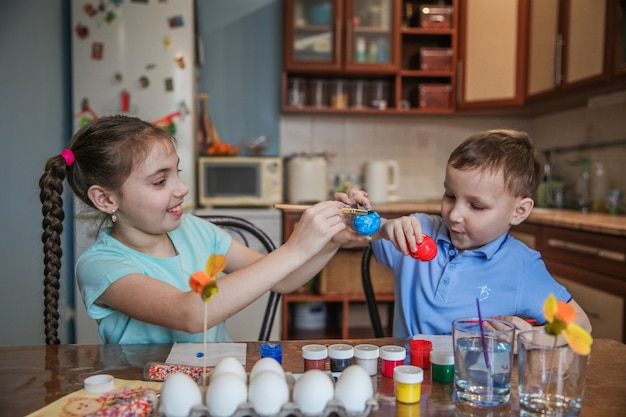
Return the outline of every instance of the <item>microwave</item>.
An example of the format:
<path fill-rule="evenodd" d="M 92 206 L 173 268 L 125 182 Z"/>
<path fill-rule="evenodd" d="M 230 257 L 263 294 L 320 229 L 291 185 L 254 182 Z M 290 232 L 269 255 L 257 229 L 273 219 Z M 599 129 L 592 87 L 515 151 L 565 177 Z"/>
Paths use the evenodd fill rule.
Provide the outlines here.
<path fill-rule="evenodd" d="M 212 207 L 223 206 L 247 206 L 254 207 L 271 206 L 282 201 L 283 197 L 283 160 L 279 157 L 242 157 L 234 156 L 218 157 L 209 156 L 198 158 L 198 203 L 202 206 Z"/>

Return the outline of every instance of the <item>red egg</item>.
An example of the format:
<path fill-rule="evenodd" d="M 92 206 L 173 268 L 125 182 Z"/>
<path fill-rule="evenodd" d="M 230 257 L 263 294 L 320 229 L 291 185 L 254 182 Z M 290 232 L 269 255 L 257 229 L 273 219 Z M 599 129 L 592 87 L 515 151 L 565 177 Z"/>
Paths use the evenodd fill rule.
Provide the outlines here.
<path fill-rule="evenodd" d="M 417 251 L 409 253 L 415 259 L 422 261 L 428 261 L 433 260 L 437 253 L 437 247 L 435 242 L 429 235 L 423 234 L 423 241 L 417 245 Z"/>

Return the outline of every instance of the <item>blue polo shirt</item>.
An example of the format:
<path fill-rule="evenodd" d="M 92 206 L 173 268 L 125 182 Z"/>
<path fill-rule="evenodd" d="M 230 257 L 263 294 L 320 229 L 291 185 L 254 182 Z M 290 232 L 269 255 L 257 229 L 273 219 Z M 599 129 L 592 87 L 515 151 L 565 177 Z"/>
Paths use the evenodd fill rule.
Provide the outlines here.
<path fill-rule="evenodd" d="M 190 291 L 189 278 L 193 272 L 204 270 L 209 254 L 225 254 L 233 241 L 229 233 L 205 220 L 189 214 L 184 214 L 179 227 L 168 234 L 178 254 L 169 258 L 157 258 L 149 256 L 130 248 L 111 236 L 111 228 L 103 228 L 90 248 L 81 255 L 77 262 L 76 273 L 79 286 L 88 314 L 99 322 L 99 332 L 103 342 L 121 344 L 144 343 L 203 342 L 203 333 L 192 334 L 155 325 L 137 320 L 98 302 L 98 298 L 112 283 L 129 274 L 143 274 L 171 285 L 182 291 Z M 227 342 L 231 341 L 223 321 L 207 331 L 207 342 Z"/>
<path fill-rule="evenodd" d="M 539 252 L 531 249 L 507 233 L 478 249 L 460 252 L 451 244 L 447 227 L 441 215 L 413 214 L 419 221 L 423 231 L 435 240 L 438 250 L 437 256 L 430 262 L 418 261 L 397 251 L 390 241 L 381 239 L 371 243 L 376 260 L 394 271 L 395 306 L 393 336 L 407 338 L 417 334 L 429 334 L 442 335 L 451 334 L 451 322 L 458 317 L 477 317 L 476 298 L 480 300 L 481 313 L 483 317 L 498 315 L 515 315 L 536 319 L 538 324 L 544 324 L 543 305 L 550 292 L 559 300 L 569 301 L 572 297 L 563 286 L 556 282 L 548 272 Z"/>

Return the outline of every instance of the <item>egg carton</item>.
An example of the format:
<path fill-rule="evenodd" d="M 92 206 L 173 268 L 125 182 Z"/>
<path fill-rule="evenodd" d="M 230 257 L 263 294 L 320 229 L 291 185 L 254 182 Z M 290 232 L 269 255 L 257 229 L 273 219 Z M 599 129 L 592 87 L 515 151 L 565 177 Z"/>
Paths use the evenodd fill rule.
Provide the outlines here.
<path fill-rule="evenodd" d="M 362 412 L 350 412 L 337 400 L 334 399 L 327 402 L 325 409 L 321 413 L 313 415 L 309 414 L 304 414 L 295 403 L 289 402 L 283 405 L 281 409 L 277 414 L 267 415 L 262 415 L 256 412 L 250 402 L 242 403 L 230 417 L 328 417 L 332 416 L 345 417 L 365 417 L 369 415 L 371 411 L 378 409 L 378 402 L 374 399 L 370 399 L 366 401 L 365 407 Z M 198 405 L 192 408 L 188 417 L 214 417 L 209 411 L 207 407 L 203 405 Z M 168 417 L 163 414 L 159 414 L 160 417 Z"/>

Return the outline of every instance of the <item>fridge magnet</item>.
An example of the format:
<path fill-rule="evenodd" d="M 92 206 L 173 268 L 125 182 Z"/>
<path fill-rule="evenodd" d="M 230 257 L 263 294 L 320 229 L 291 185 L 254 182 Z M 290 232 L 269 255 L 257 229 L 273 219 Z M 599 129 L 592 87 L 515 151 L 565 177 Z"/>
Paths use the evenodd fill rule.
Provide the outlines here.
<path fill-rule="evenodd" d="M 168 91 L 173 91 L 174 87 L 173 86 L 173 79 L 171 78 L 166 78 L 165 81 L 165 90 Z"/>
<path fill-rule="evenodd" d="M 120 109 L 122 113 L 128 113 L 130 108 L 130 95 L 127 90 L 123 90 L 120 94 Z"/>
<path fill-rule="evenodd" d="M 92 17 L 96 15 L 97 13 L 97 9 L 91 4 L 86 4 L 83 8 L 84 12 L 90 17 Z"/>
<path fill-rule="evenodd" d="M 123 2 L 123 0 L 110 0 L 112 4 L 113 4 L 117 7 L 119 7 Z"/>
<path fill-rule="evenodd" d="M 177 15 L 172 17 L 171 16 L 168 20 L 169 26 L 171 28 L 175 28 L 184 26 L 184 21 L 182 15 Z"/>
<path fill-rule="evenodd" d="M 175 60 L 179 68 L 183 69 L 186 67 L 185 58 L 183 54 L 181 53 L 180 53 L 176 55 Z"/>
<path fill-rule="evenodd" d="M 83 126 L 89 123 L 89 122 L 98 118 L 98 116 L 95 112 L 90 106 L 87 98 L 83 98 L 81 101 L 81 110 L 75 114 L 79 126 Z"/>
<path fill-rule="evenodd" d="M 123 82 L 123 76 L 121 72 L 117 71 L 118 72 L 115 72 L 113 76 L 113 80 L 115 84 L 119 84 Z"/>
<path fill-rule="evenodd" d="M 141 76 L 138 81 L 139 87 L 142 88 L 146 88 L 149 86 L 150 82 L 149 78 L 146 76 Z"/>
<path fill-rule="evenodd" d="M 88 38 L 89 34 L 89 28 L 85 25 L 78 23 L 75 28 L 75 32 L 79 39 L 84 39 Z"/>
<path fill-rule="evenodd" d="M 145 68 L 148 71 L 156 68 L 156 64 L 152 63 L 148 64 L 147 64 Z"/>
<path fill-rule="evenodd" d="M 163 45 L 165 49 L 171 49 L 173 45 L 172 39 L 168 36 L 164 36 L 163 39 Z"/>
<path fill-rule="evenodd" d="M 92 45 L 92 59 L 101 60 L 103 56 L 103 50 L 104 46 L 103 43 L 99 42 L 94 42 Z"/>
<path fill-rule="evenodd" d="M 104 20 L 108 23 L 110 24 L 116 18 L 116 14 L 114 12 L 110 11 L 106 13 Z"/>

